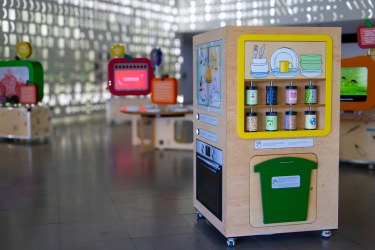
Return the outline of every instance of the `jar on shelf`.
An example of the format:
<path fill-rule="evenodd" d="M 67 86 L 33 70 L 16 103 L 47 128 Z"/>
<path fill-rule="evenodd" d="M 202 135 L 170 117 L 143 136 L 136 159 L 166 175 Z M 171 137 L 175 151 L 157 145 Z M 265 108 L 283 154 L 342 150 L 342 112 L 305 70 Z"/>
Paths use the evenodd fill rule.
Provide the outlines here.
<path fill-rule="evenodd" d="M 256 86 L 249 86 L 251 87 L 247 87 L 246 92 L 246 105 L 257 105 L 258 103 L 258 91 Z"/>
<path fill-rule="evenodd" d="M 314 111 L 308 110 L 310 111 L 305 111 L 305 129 L 308 130 L 315 130 L 317 125 L 317 120 L 316 111 Z"/>
<path fill-rule="evenodd" d="M 278 121 L 277 112 L 276 112 L 270 111 L 272 112 L 266 112 L 266 125 L 265 130 L 268 131 L 277 131 L 277 125 Z"/>
<path fill-rule="evenodd" d="M 297 86 L 286 86 L 285 91 L 285 103 L 288 104 L 296 104 L 297 102 Z"/>
<path fill-rule="evenodd" d="M 313 85 L 309 85 L 305 86 L 305 103 L 308 104 L 316 104 L 317 102 L 317 87 Z"/>
<path fill-rule="evenodd" d="M 277 105 L 277 97 L 278 95 L 277 90 L 277 86 L 266 86 L 266 104 L 269 105 Z"/>
<path fill-rule="evenodd" d="M 285 114 L 285 130 L 296 130 L 297 128 L 297 112 L 293 111 L 286 111 Z"/>
<path fill-rule="evenodd" d="M 257 131 L 258 123 L 257 113 L 253 112 L 248 112 L 246 116 L 246 131 L 249 132 L 255 132 Z"/>

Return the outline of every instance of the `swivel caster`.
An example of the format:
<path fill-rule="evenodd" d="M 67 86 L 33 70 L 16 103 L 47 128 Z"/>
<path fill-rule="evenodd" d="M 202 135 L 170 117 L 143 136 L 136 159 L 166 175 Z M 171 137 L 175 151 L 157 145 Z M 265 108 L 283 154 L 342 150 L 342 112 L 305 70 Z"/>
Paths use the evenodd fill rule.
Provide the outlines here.
<path fill-rule="evenodd" d="M 230 247 L 234 247 L 236 242 L 236 239 L 234 238 L 229 237 L 231 238 L 227 238 L 227 246 Z"/>
<path fill-rule="evenodd" d="M 205 217 L 199 212 L 196 213 L 197 220 L 204 219 Z"/>
<path fill-rule="evenodd" d="M 332 235 L 332 234 L 331 230 L 323 230 L 321 234 L 322 237 L 326 239 L 329 239 Z"/>

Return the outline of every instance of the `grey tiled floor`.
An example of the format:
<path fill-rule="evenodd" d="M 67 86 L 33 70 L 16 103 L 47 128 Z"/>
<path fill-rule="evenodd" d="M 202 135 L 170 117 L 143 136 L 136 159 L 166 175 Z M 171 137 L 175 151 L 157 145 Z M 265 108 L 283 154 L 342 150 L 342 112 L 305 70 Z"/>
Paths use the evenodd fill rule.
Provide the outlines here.
<path fill-rule="evenodd" d="M 156 151 L 152 153 L 141 155 L 138 148 L 130 145 L 130 125 L 106 126 L 104 119 L 98 119 L 66 125 L 62 124 L 54 126 L 54 133 L 48 143 L 21 143 L 9 141 L 0 141 L 0 250 L 11 249 L 45 250 L 100 249 L 227 249 L 224 237 L 209 223 L 203 220 L 197 222 L 192 204 L 192 170 L 193 160 L 191 151 Z M 375 189 L 374 172 L 369 170 L 365 166 L 340 164 L 340 195 L 339 228 L 330 240 L 325 240 L 320 237 L 320 232 L 309 232 L 240 238 L 235 249 L 375 249 Z"/>

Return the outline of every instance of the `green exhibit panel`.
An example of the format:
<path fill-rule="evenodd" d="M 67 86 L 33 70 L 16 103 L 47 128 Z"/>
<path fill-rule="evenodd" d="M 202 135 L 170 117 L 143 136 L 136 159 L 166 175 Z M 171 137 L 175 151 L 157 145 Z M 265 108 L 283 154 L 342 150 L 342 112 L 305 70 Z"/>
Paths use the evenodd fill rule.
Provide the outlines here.
<path fill-rule="evenodd" d="M 41 101 L 43 97 L 43 87 L 44 81 L 43 68 L 41 63 L 36 61 L 18 60 L 13 61 L 0 61 L 0 89 L 1 93 L 8 98 L 15 95 L 18 96 L 18 87 L 22 85 L 31 84 L 35 84 L 37 88 L 37 97 L 38 101 Z"/>
<path fill-rule="evenodd" d="M 262 203 L 263 215 L 263 220 L 264 224 L 303 221 L 307 220 L 309 196 L 311 173 L 311 169 L 317 169 L 317 163 L 310 160 L 296 157 L 281 157 L 265 161 L 254 166 L 254 172 L 260 173 L 260 179 Z"/>

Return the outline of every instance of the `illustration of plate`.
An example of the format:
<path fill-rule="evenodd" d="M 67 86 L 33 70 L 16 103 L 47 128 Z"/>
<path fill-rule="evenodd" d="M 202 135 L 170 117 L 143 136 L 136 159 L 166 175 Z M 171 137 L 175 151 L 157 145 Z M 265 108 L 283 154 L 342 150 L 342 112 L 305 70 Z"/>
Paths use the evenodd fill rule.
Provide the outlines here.
<path fill-rule="evenodd" d="M 265 78 L 267 77 L 269 73 L 267 72 L 251 72 L 251 75 L 255 78 Z"/>
<path fill-rule="evenodd" d="M 273 70 L 277 68 L 279 68 L 279 62 L 285 60 L 286 60 L 292 63 L 292 68 L 294 69 L 298 68 L 299 62 L 297 53 L 292 49 L 283 47 L 276 50 L 274 52 L 271 57 L 270 61 L 270 65 L 272 69 Z"/>
<path fill-rule="evenodd" d="M 272 74 L 276 77 L 279 78 L 291 78 L 295 77 L 298 72 L 299 71 L 295 68 L 292 69 L 288 72 L 281 72 L 280 73 L 279 68 L 276 68 L 274 69 L 269 73 Z"/>
<path fill-rule="evenodd" d="M 321 75 L 322 73 L 322 69 L 318 69 L 320 70 L 301 70 L 300 72 L 303 76 L 308 77 L 316 77 Z"/>

